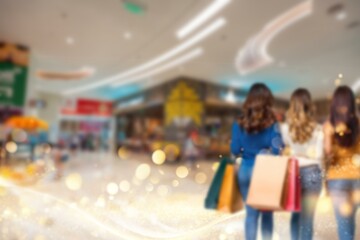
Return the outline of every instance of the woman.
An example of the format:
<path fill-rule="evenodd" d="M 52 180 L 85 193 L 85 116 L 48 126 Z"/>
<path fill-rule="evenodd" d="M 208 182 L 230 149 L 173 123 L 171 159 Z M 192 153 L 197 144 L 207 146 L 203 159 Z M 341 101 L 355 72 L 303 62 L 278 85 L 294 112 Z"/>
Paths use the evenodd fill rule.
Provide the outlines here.
<path fill-rule="evenodd" d="M 327 179 L 328 190 L 333 203 L 335 213 L 338 227 L 338 235 L 340 240 L 353 240 L 355 236 L 355 226 L 356 212 L 359 206 L 359 201 L 358 196 L 360 189 L 360 164 L 358 155 L 360 151 L 359 124 L 356 112 L 356 107 L 354 94 L 350 88 L 346 86 L 341 86 L 336 89 L 331 103 L 330 116 L 330 120 L 324 124 L 325 143 L 325 152 L 328 158 Z"/>
<path fill-rule="evenodd" d="M 282 137 L 290 155 L 295 157 L 298 160 L 300 168 L 300 176 L 302 188 L 301 191 L 301 203 L 302 207 L 300 213 L 293 213 L 291 220 L 291 236 L 292 240 L 304 239 L 305 240 L 311 240 L 313 235 L 313 220 L 317 202 L 320 194 L 322 183 L 322 177 L 321 170 L 323 154 L 323 144 L 324 138 L 321 125 L 317 124 L 314 118 L 315 113 L 315 109 L 311 99 L 310 93 L 305 89 L 300 88 L 293 92 L 290 101 L 290 107 L 286 114 L 286 123 L 281 125 L 281 129 Z"/>
<path fill-rule="evenodd" d="M 269 152 L 273 154 L 279 154 L 283 145 L 278 127 L 272 110 L 273 96 L 267 86 L 258 82 L 252 86 L 244 104 L 241 118 L 238 123 L 234 123 L 232 127 L 232 133 L 231 150 L 234 155 L 242 155 L 242 162 L 238 174 L 238 178 L 241 194 L 246 201 L 249 188 L 256 155 L 262 152 Z M 256 240 L 259 216 L 261 220 L 262 239 L 271 239 L 273 231 L 273 212 L 262 212 L 247 205 L 246 207 L 245 234 L 247 240 Z"/>

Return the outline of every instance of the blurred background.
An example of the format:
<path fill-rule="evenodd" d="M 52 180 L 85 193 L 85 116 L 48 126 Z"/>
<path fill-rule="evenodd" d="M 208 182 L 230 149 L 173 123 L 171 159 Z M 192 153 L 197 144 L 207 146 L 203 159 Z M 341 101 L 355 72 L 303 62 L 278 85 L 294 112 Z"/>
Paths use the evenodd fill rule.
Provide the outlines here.
<path fill-rule="evenodd" d="M 276 99 L 274 108 L 278 121 L 283 121 L 292 91 L 300 86 L 310 90 L 317 108 L 317 118 L 320 123 L 327 119 L 331 95 L 336 86 L 347 84 L 357 93 L 360 88 L 360 1 L 356 0 L 180 0 L 0 0 L 0 184 L 0 233 L 2 239 L 242 239 L 244 212 L 231 215 L 205 210 L 203 202 L 219 159 L 230 154 L 229 144 L 231 124 L 241 115 L 241 106 L 251 85 L 256 82 L 263 82 L 271 89 Z M 329 200 L 323 197 L 318 216 L 315 239 L 335 239 L 336 229 Z M 282 213 L 277 222 L 277 239 L 287 239 L 289 235 L 288 216 Z"/>

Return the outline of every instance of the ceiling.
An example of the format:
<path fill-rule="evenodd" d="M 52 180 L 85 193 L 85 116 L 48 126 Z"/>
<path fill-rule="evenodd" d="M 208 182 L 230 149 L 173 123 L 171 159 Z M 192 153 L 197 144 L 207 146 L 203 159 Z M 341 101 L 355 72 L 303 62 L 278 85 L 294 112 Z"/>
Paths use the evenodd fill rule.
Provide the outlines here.
<path fill-rule="evenodd" d="M 340 72 L 344 76 L 340 83 L 352 85 L 356 80 L 360 80 L 360 28 L 359 23 L 360 1 L 322 0 L 314 1 L 312 14 L 300 20 L 277 34 L 268 45 L 268 53 L 273 58 L 273 62 L 246 75 L 238 74 L 235 65 L 235 60 L 240 49 L 268 23 L 303 1 L 275 0 L 270 1 L 256 0 L 233 0 L 218 13 L 211 18 L 188 37 L 180 40 L 175 36 L 177 30 L 204 10 L 213 0 L 135 0 L 145 7 L 145 12 L 139 15 L 130 13 L 123 8 L 123 0 L 0 0 L 0 40 L 14 42 L 28 45 L 31 51 L 30 82 L 35 90 L 57 94 L 63 94 L 73 89 L 81 89 L 85 86 L 95 86 L 84 91 L 70 92 L 69 96 L 82 96 L 112 99 L 123 97 L 181 75 L 192 77 L 238 88 L 247 88 L 256 81 L 266 82 L 278 97 L 287 98 L 296 87 L 308 87 L 316 98 L 325 98 L 335 89 L 335 80 Z M 185 63 L 149 77 L 145 77 L 115 88 L 109 84 L 100 84 L 103 80 L 143 64 L 184 43 L 220 17 L 226 18 L 226 25 L 182 53 L 184 54 L 198 47 L 203 48 L 203 54 Z M 40 70 L 59 72 L 77 71 L 85 67 L 95 70 L 92 76 L 79 80 L 48 80 L 38 79 L 36 72 Z M 328 15 L 328 8 L 343 1 L 346 18 L 340 21 L 333 15 Z M 131 38 L 127 40 L 125 35 L 131 32 Z"/>

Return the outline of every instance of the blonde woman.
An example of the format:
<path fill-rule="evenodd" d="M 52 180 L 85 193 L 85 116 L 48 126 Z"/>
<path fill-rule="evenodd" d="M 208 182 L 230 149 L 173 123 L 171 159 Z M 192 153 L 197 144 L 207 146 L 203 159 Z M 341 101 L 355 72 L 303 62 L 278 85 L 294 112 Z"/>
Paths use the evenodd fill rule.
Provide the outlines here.
<path fill-rule="evenodd" d="M 294 91 L 291 97 L 290 106 L 286 114 L 286 123 L 281 125 L 281 131 L 284 143 L 289 151 L 290 155 L 295 157 L 299 161 L 301 182 L 302 186 L 301 193 L 301 203 L 302 205 L 301 212 L 292 214 L 291 223 L 291 236 L 292 240 L 302 239 L 311 240 L 313 235 L 313 220 L 317 202 L 319 197 L 322 185 L 322 177 L 321 170 L 323 155 L 323 135 L 322 126 L 316 123 L 314 118 L 315 110 L 308 90 L 300 88 Z"/>

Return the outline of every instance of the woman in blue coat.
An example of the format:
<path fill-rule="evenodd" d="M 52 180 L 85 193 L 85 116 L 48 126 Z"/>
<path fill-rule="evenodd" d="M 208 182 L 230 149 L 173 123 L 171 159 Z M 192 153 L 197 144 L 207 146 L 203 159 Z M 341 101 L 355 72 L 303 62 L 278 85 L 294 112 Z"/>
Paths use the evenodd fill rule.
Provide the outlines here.
<path fill-rule="evenodd" d="M 256 155 L 260 153 L 269 153 L 274 155 L 278 155 L 283 147 L 283 143 L 279 129 L 272 107 L 274 99 L 272 93 L 265 84 L 257 83 L 252 86 L 244 103 L 242 110 L 242 115 L 238 122 L 234 123 L 232 127 L 231 152 L 235 155 L 241 155 L 242 161 L 238 174 L 238 180 L 242 196 L 246 201 L 248 193 Z M 263 212 L 246 205 L 245 234 L 247 240 L 255 240 L 257 236 L 258 224 L 260 218 L 261 220 L 261 225 L 262 239 L 271 239 L 273 231 L 273 212 Z"/>

